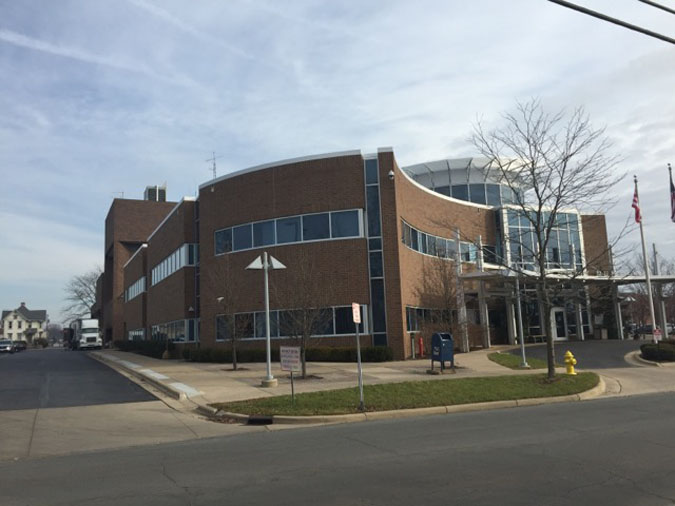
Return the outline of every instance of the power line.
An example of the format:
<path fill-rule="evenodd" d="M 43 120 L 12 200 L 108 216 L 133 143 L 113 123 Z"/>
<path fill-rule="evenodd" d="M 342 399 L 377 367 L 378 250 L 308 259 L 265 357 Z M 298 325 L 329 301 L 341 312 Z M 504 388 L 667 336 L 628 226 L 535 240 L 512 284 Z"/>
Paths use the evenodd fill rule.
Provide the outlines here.
<path fill-rule="evenodd" d="M 675 39 L 669 37 L 646 29 L 606 15 L 602 13 L 588 9 L 584 7 L 562 0 L 547 0 L 549 1 L 568 8 L 582 13 L 623 27 L 675 45 Z"/>
<path fill-rule="evenodd" d="M 675 14 L 675 10 L 672 9 L 650 0 L 637 0 L 639 1 L 646 4 L 673 14 Z"/>

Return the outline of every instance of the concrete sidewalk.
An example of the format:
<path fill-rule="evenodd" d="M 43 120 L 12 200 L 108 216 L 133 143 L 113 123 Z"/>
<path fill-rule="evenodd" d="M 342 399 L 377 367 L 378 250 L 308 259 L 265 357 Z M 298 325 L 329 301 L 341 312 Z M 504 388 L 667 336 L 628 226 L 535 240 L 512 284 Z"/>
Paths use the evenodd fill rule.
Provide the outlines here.
<path fill-rule="evenodd" d="M 260 385 L 265 373 L 265 363 L 241 363 L 238 370 L 233 372 L 231 364 L 198 363 L 175 360 L 160 360 L 132 353 L 106 350 L 90 353 L 94 357 L 149 383 L 173 398 L 190 401 L 200 406 L 218 402 L 227 402 L 279 395 L 291 395 L 290 373 L 280 371 L 278 363 L 272 363 L 272 372 L 279 382 L 279 387 L 263 389 Z M 456 378 L 542 373 L 542 369 L 522 371 L 508 369 L 489 360 L 486 354 L 510 348 L 503 346 L 469 353 L 456 355 L 454 372 L 448 369 L 442 375 L 429 375 L 430 359 L 424 359 L 363 364 L 364 384 L 374 384 L 410 381 L 423 381 Z M 295 392 L 299 393 L 353 387 L 357 385 L 357 368 L 355 363 L 340 363 L 312 362 L 308 365 L 308 379 L 295 378 Z"/>

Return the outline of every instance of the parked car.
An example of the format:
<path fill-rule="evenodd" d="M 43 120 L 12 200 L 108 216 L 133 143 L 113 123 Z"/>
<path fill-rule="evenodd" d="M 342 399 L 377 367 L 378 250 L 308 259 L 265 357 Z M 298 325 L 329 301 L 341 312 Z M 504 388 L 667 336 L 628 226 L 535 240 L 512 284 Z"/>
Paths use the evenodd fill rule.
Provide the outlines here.
<path fill-rule="evenodd" d="M 27 349 L 27 345 L 26 341 L 18 340 L 20 341 L 13 341 L 14 346 L 16 351 L 23 351 Z"/>
<path fill-rule="evenodd" d="M 0 353 L 13 353 L 16 351 L 15 348 L 13 341 L 6 339 L 2 339 L 4 340 L 0 340 Z"/>

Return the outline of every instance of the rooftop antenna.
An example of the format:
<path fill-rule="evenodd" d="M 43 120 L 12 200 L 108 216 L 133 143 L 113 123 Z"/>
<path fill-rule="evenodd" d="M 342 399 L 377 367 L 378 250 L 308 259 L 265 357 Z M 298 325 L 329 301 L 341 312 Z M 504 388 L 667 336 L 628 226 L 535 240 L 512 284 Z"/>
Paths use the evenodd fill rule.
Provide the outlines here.
<path fill-rule="evenodd" d="M 211 169 L 213 173 L 213 179 L 216 179 L 216 159 L 222 158 L 222 156 L 216 156 L 214 151 L 213 154 L 212 158 L 207 159 L 204 161 L 210 162 L 208 161 L 212 162 L 212 167 Z"/>

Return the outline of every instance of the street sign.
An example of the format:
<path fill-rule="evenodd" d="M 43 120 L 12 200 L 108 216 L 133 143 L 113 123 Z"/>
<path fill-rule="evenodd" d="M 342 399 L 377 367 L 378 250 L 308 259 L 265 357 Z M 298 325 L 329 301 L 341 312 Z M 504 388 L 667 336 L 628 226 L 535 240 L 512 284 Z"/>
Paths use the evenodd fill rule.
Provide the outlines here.
<path fill-rule="evenodd" d="M 297 372 L 301 371 L 301 347 L 280 346 L 280 356 L 281 370 L 286 371 Z"/>
<path fill-rule="evenodd" d="M 358 303 L 352 303 L 353 321 L 356 325 L 361 323 L 361 319 L 360 306 Z"/>
<path fill-rule="evenodd" d="M 662 333 L 661 329 L 657 327 L 658 328 L 655 328 L 653 332 L 654 340 L 656 341 L 660 341 L 662 337 Z"/>

